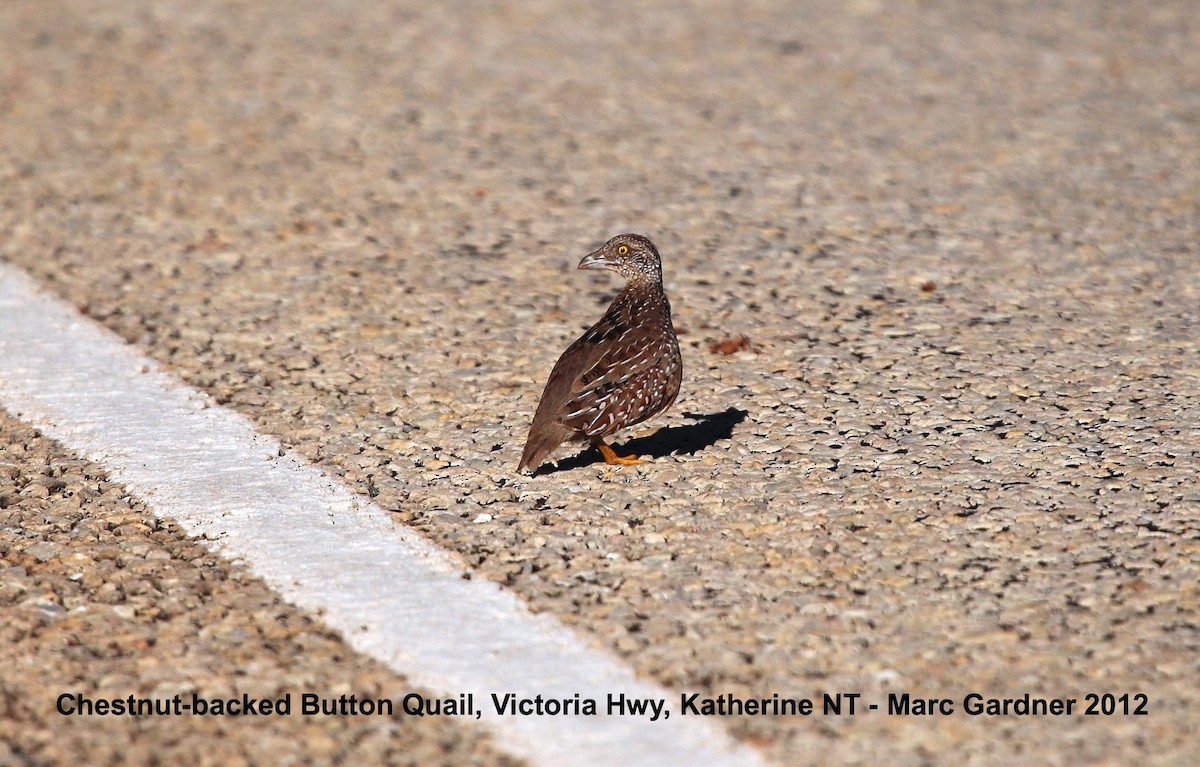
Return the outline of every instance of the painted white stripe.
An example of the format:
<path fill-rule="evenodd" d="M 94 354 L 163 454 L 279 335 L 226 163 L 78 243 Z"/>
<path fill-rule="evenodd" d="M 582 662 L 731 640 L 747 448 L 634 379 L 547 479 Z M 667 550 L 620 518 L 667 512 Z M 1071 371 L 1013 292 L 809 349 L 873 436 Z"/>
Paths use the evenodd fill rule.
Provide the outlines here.
<path fill-rule="evenodd" d="M 415 683 L 445 696 L 470 692 L 501 747 L 538 765 L 719 765 L 745 767 L 764 764 L 756 751 L 737 744 L 709 721 L 679 715 L 679 695 L 644 681 L 548 616 L 531 614 L 520 600 L 488 581 L 462 579 L 463 563 L 395 522 L 381 508 L 357 496 L 315 468 L 283 456 L 275 439 L 256 434 L 246 418 L 211 404 L 207 396 L 184 385 L 70 306 L 43 293 L 27 275 L 0 261 L 0 405 L 101 467 L 148 503 L 157 515 L 174 519 L 190 534 L 204 538 L 226 557 L 242 561 L 283 596 L 341 632 L 354 649 L 376 657 Z M 570 698 L 576 694 L 596 698 L 601 716 L 498 716 L 491 710 L 489 694 Z M 608 694 L 667 700 L 670 719 L 652 722 L 642 717 L 604 716 Z"/>

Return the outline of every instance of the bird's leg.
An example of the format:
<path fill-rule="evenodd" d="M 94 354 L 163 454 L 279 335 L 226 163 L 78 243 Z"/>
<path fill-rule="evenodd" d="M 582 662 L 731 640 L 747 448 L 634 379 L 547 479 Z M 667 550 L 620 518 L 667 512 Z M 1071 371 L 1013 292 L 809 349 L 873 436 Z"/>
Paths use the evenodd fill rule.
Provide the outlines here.
<path fill-rule="evenodd" d="M 620 456 L 602 439 L 598 439 L 593 443 L 600 452 L 608 465 L 634 465 L 643 463 L 636 455 Z"/>

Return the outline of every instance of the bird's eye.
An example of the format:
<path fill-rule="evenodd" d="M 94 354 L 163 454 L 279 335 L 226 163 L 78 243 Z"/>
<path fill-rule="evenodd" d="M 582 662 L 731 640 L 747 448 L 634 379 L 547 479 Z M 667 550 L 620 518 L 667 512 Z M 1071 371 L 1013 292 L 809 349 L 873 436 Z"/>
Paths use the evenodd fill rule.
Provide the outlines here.
<path fill-rule="evenodd" d="M 617 247 L 616 252 L 620 255 L 626 255 L 629 250 L 628 246 L 622 244 Z"/>

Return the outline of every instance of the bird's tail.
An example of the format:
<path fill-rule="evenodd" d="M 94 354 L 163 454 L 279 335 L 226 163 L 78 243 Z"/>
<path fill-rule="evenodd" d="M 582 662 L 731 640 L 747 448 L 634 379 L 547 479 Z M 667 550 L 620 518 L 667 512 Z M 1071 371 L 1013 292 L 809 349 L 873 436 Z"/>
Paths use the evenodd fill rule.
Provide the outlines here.
<path fill-rule="evenodd" d="M 518 469 L 524 473 L 532 473 L 570 436 L 572 432 L 558 423 L 540 424 L 535 424 L 529 434 Z"/>

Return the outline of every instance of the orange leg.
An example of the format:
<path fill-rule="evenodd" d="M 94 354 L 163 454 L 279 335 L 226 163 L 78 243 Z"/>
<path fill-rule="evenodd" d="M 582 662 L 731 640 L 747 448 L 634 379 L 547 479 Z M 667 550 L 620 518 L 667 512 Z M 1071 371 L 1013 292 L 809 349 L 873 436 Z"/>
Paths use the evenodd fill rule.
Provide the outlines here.
<path fill-rule="evenodd" d="M 594 441 L 594 444 L 600 452 L 607 464 L 623 466 L 643 463 L 636 455 L 624 456 L 620 456 L 602 439 Z"/>

